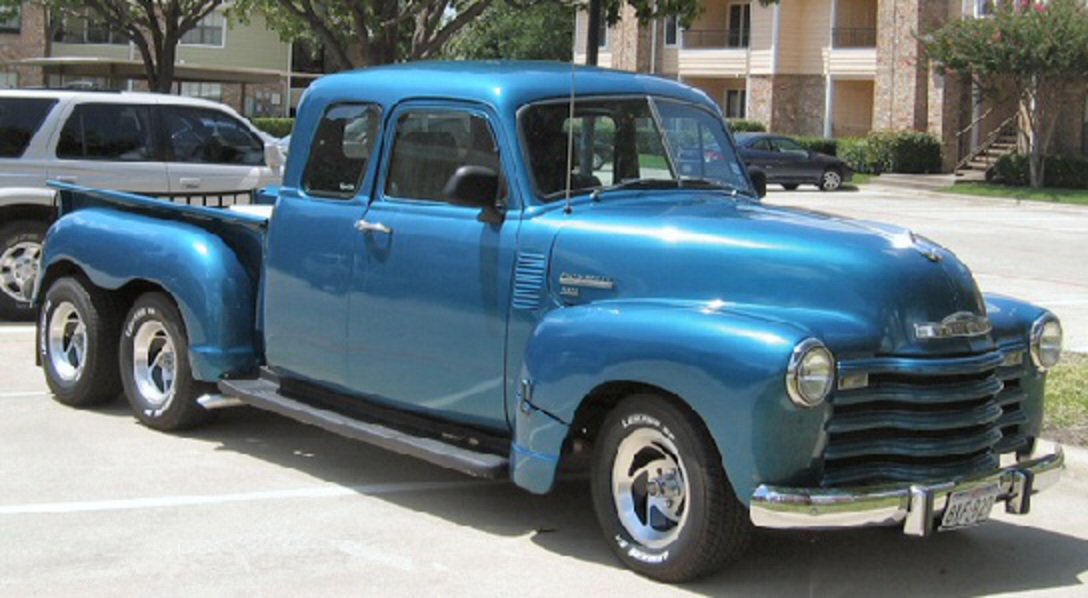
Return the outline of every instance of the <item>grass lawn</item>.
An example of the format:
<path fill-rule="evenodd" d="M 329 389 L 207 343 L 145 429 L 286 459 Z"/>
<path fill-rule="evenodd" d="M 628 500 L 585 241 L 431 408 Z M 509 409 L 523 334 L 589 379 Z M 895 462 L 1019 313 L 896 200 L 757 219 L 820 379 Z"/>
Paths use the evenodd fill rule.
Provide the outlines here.
<path fill-rule="evenodd" d="M 1044 428 L 1044 435 L 1048 438 L 1082 446 L 1088 446 L 1088 354 L 1065 353 L 1060 363 L 1047 377 Z"/>
<path fill-rule="evenodd" d="M 847 185 L 851 185 L 858 186 L 866 184 L 870 182 L 874 177 L 874 175 L 862 173 L 855 173 L 849 182 L 845 183 Z"/>
<path fill-rule="evenodd" d="M 1019 199 L 1060 203 L 1088 205 L 1088 189 L 1068 189 L 1050 188 L 1034 189 L 1027 187 L 1015 187 L 989 183 L 961 183 L 942 189 L 943 192 L 988 197 L 1003 197 Z"/>

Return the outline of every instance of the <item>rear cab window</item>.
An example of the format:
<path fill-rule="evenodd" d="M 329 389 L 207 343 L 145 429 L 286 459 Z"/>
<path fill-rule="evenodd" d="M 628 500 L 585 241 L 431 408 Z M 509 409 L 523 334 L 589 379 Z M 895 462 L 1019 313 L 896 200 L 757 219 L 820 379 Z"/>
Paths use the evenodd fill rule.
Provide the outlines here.
<path fill-rule="evenodd" d="M 332 105 L 326 110 L 315 132 L 302 180 L 303 189 L 309 194 L 334 198 L 350 198 L 356 194 L 364 178 L 378 136 L 381 122 L 380 109 L 373 104 L 348 103 Z"/>
<path fill-rule="evenodd" d="M 47 98 L 0 98 L 0 158 L 19 158 L 24 154 L 31 140 L 41 126 L 48 114 L 56 104 L 58 100 Z"/>
<path fill-rule="evenodd" d="M 103 104 L 90 103 L 77 105 L 70 114 L 61 132 L 56 151 L 57 158 L 75 160 L 152 161 L 155 156 L 149 106 L 133 104 Z"/>

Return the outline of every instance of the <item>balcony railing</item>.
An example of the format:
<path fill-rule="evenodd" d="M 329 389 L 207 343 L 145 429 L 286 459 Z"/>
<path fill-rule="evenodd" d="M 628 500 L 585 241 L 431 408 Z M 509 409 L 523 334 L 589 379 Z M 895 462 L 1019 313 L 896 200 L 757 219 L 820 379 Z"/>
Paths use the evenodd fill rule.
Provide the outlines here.
<path fill-rule="evenodd" d="M 855 27 L 843 28 L 837 27 L 832 29 L 832 48 L 874 48 L 876 45 L 876 27 L 864 28 L 859 28 Z"/>
<path fill-rule="evenodd" d="M 683 47 L 690 49 L 712 49 L 735 48 L 747 48 L 749 44 L 750 31 L 742 29 L 733 30 L 683 30 Z"/>

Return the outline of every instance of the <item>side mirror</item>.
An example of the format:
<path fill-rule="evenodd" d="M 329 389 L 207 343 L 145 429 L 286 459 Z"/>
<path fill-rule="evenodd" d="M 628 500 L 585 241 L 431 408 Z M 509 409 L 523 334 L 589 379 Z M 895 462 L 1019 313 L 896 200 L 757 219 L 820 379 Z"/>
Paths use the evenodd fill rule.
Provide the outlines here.
<path fill-rule="evenodd" d="M 760 171 L 751 171 L 750 169 L 749 175 L 758 197 L 762 199 L 767 195 L 767 183 L 765 174 Z"/>
<path fill-rule="evenodd" d="M 264 152 L 265 162 L 268 167 L 274 170 L 277 170 L 283 167 L 285 163 L 285 157 L 283 152 L 278 144 L 273 142 L 266 142 L 264 145 Z"/>
<path fill-rule="evenodd" d="M 499 189 L 499 175 L 496 171 L 486 167 L 473 165 L 466 165 L 458 168 L 448 181 L 443 191 L 444 196 L 453 204 L 469 207 L 476 207 L 483 210 L 479 220 L 494 223 L 502 220 L 502 214 L 495 204 Z"/>

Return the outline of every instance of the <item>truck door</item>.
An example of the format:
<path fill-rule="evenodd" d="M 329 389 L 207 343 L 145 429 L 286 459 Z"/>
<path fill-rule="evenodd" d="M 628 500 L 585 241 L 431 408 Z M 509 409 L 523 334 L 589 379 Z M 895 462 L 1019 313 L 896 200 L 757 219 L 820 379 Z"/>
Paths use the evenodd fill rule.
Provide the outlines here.
<path fill-rule="evenodd" d="M 329 106 L 321 116 L 309 145 L 310 151 L 300 177 L 289 172 L 287 180 L 300 181 L 299 186 L 283 186 L 268 234 L 265 279 L 264 312 L 266 354 L 269 365 L 284 374 L 328 385 L 346 387 L 345 357 L 348 351 L 348 309 L 356 265 L 357 223 L 363 218 L 369 199 L 367 192 L 375 167 L 371 158 L 381 120 L 380 108 L 370 104 L 343 103 Z M 300 134 L 305 134 L 313 125 L 300 120 Z"/>
<path fill-rule="evenodd" d="M 348 378 L 351 390 L 408 408 L 496 430 L 507 430 L 504 400 L 504 348 L 517 220 L 492 223 L 480 221 L 481 209 L 452 204 L 445 190 L 460 166 L 482 167 L 503 174 L 496 128 L 486 111 L 463 104 L 427 104 L 404 105 L 388 119 L 383 164 L 369 212 L 358 226 L 359 250 L 349 324 Z M 500 183 L 497 201 L 508 201 L 507 186 Z"/>

